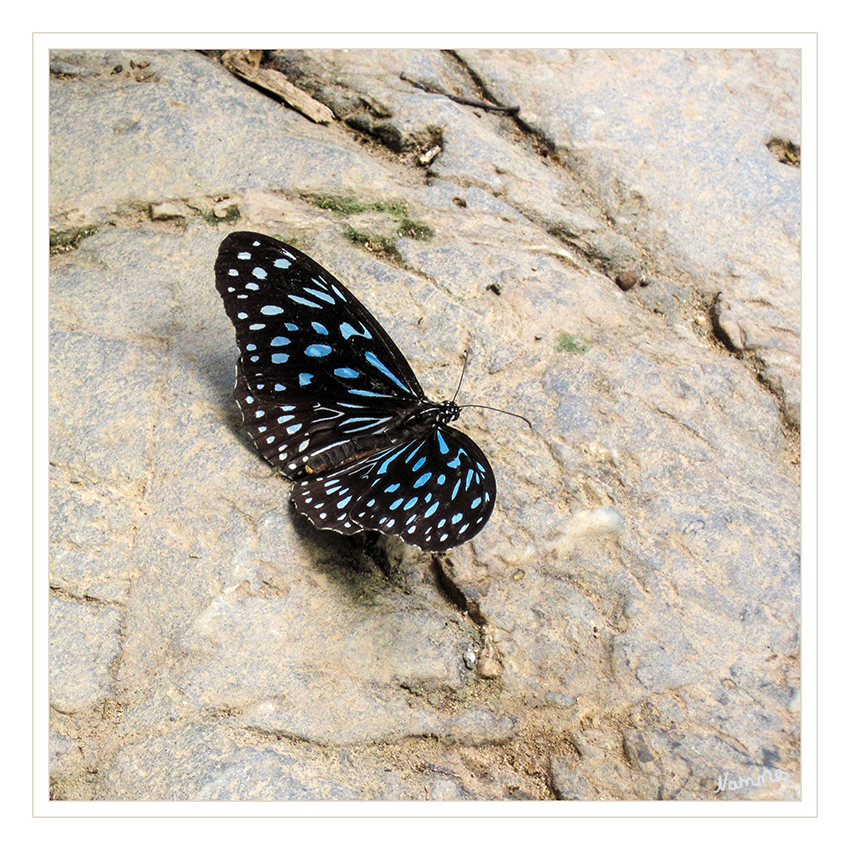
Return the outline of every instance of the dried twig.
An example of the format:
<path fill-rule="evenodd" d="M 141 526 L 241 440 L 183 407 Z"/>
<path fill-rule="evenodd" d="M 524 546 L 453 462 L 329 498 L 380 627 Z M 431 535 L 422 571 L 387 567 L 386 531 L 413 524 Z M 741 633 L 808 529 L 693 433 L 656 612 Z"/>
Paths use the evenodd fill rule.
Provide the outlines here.
<path fill-rule="evenodd" d="M 282 73 L 270 68 L 259 68 L 260 51 L 232 50 L 224 53 L 222 60 L 223 65 L 234 74 L 278 96 L 289 106 L 297 110 L 316 123 L 328 124 L 335 118 L 332 110 L 312 98 L 305 92 L 291 84 Z"/>
<path fill-rule="evenodd" d="M 501 112 L 510 115 L 514 115 L 518 114 L 520 110 L 520 106 L 502 106 L 460 96 L 454 95 L 442 90 L 434 88 L 413 79 L 402 73 L 399 78 L 428 93 L 438 94 L 448 98 L 458 103 L 497 112 Z"/>

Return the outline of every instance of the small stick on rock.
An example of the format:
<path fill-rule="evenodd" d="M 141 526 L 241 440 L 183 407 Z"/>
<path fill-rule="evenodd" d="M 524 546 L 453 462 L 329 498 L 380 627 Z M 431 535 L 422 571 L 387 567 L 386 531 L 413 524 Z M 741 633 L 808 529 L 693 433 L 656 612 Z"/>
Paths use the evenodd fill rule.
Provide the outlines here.
<path fill-rule="evenodd" d="M 289 82 L 283 74 L 271 68 L 260 68 L 257 55 L 258 51 L 233 50 L 223 53 L 222 64 L 232 73 L 278 96 L 289 106 L 298 111 L 316 123 L 326 124 L 334 120 L 334 113 L 326 106 L 320 103 Z"/>
<path fill-rule="evenodd" d="M 454 95 L 439 89 L 435 89 L 425 84 L 412 79 L 402 72 L 399 78 L 428 93 L 437 94 L 441 95 L 461 104 L 496 112 L 501 112 L 510 115 L 514 115 L 518 114 L 520 110 L 520 106 L 501 106 L 477 100 Z"/>

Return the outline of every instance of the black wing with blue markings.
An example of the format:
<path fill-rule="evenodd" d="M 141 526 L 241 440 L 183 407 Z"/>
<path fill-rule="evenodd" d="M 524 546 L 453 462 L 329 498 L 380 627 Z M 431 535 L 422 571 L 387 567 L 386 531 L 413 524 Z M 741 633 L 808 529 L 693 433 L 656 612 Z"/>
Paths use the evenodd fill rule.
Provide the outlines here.
<path fill-rule="evenodd" d="M 297 482 L 292 496 L 297 508 L 318 527 L 349 534 L 368 528 L 398 535 L 425 550 L 448 549 L 472 537 L 484 526 L 492 511 L 496 489 L 493 473 L 483 453 L 470 438 L 447 425 L 461 413 L 455 402 L 429 402 L 405 358 L 375 318 L 335 277 L 299 250 L 259 233 L 233 233 L 222 242 L 216 264 L 216 285 L 234 326 L 240 351 L 235 394 L 246 428 L 265 459 Z"/>

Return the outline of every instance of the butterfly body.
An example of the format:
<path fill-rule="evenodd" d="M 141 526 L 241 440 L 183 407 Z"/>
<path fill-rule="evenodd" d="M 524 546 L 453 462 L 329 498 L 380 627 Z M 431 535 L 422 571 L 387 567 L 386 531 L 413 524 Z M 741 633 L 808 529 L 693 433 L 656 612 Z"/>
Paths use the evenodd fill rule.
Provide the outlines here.
<path fill-rule="evenodd" d="M 438 424 L 444 424 L 459 417 L 460 413 L 458 406 L 453 402 L 444 402 L 439 405 L 423 398 L 420 406 L 397 420 L 395 424 L 377 433 L 367 434 L 359 437 L 353 436 L 347 441 L 327 449 L 323 452 L 312 456 L 305 467 L 306 473 L 313 474 L 341 466 L 352 460 L 356 460 L 379 448 L 385 447 L 429 433 Z"/>
<path fill-rule="evenodd" d="M 224 238 L 216 263 L 216 285 L 234 325 L 240 352 L 234 393 L 247 430 L 263 457 L 296 483 L 291 494 L 296 507 L 318 527 L 350 535 L 368 528 L 395 535 L 427 551 L 449 549 L 469 539 L 483 528 L 493 508 L 496 490 L 492 469 L 480 449 L 469 437 L 449 425 L 461 415 L 455 401 L 434 402 L 427 399 L 409 364 L 377 320 L 336 278 L 299 250 L 261 234 L 242 232 Z"/>

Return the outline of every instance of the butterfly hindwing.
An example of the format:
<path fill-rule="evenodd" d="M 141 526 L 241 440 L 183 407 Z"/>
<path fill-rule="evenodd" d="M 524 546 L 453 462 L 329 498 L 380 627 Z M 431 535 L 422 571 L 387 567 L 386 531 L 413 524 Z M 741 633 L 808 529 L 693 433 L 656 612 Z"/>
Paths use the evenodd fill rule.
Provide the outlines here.
<path fill-rule="evenodd" d="M 299 481 L 292 492 L 296 508 L 310 519 L 316 527 L 352 534 L 363 529 L 372 529 L 396 536 L 427 551 L 457 546 L 476 535 L 489 519 L 495 501 L 496 485 L 491 467 L 478 446 L 462 432 L 447 426 L 439 426 L 429 433 L 383 449 L 342 468 Z"/>

